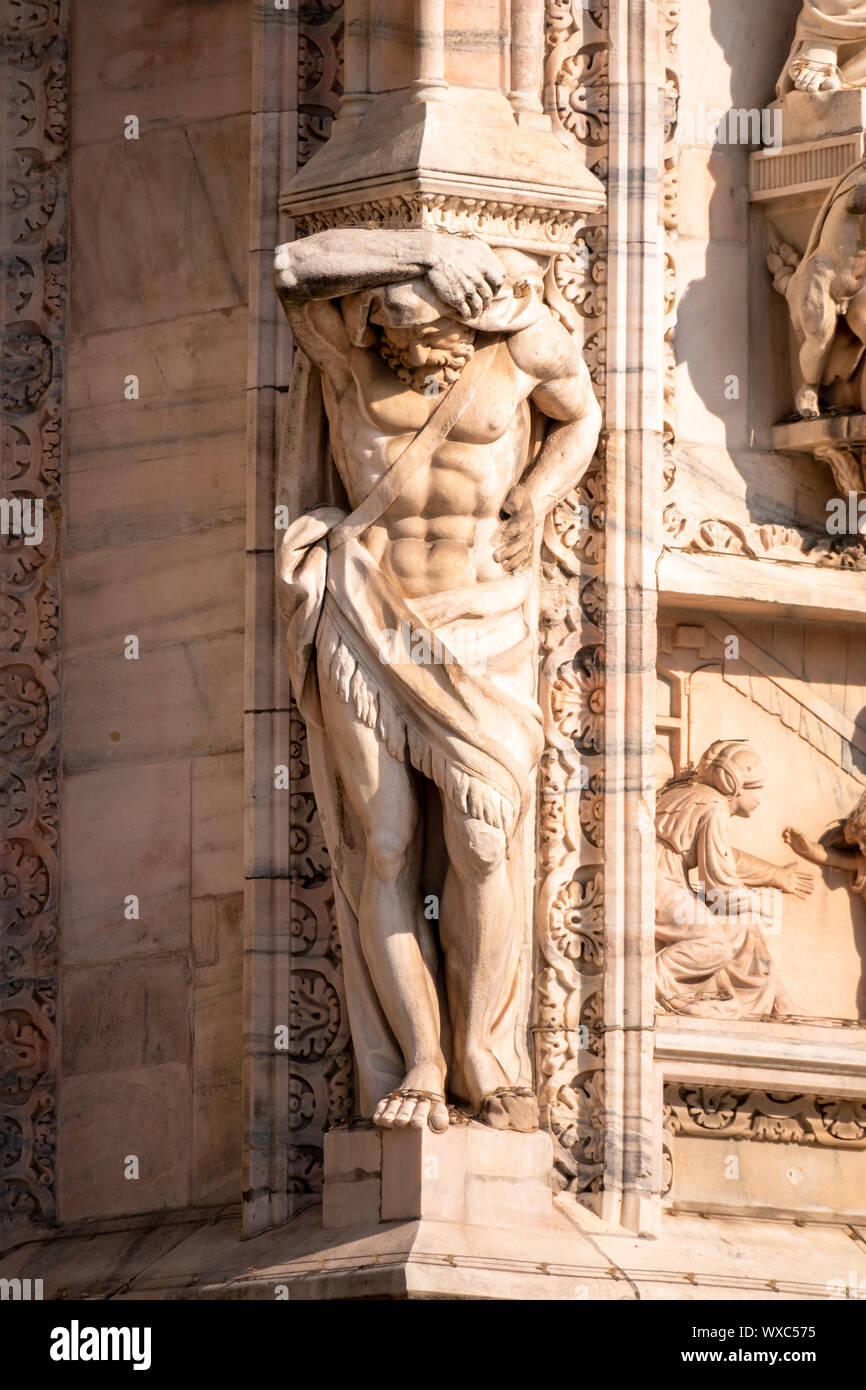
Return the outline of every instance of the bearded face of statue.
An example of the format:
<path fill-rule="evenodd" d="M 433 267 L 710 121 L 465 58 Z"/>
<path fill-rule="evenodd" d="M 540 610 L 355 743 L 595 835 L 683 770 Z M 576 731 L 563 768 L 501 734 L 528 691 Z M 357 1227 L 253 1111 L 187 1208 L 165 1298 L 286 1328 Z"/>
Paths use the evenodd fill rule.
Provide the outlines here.
<path fill-rule="evenodd" d="M 436 394 L 430 387 L 434 383 L 441 388 L 456 380 L 474 352 L 475 330 L 452 319 L 440 318 L 433 322 L 405 326 L 383 325 L 378 328 L 379 338 L 378 350 L 382 358 L 399 379 L 418 391 L 428 394 Z"/>

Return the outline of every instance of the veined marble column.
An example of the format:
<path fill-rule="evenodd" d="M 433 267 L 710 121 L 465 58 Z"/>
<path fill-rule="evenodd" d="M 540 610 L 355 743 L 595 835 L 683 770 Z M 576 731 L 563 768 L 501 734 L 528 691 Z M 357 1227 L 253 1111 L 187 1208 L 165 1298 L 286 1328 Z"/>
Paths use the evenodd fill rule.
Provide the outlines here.
<path fill-rule="evenodd" d="M 541 94 L 544 77 L 544 0 L 512 0 L 510 54 L 511 72 L 509 98 L 515 113 L 543 114 Z"/>
<path fill-rule="evenodd" d="M 413 84 L 413 101 L 418 102 L 434 99 L 448 85 L 445 76 L 445 0 L 415 0 L 415 24 L 417 53 L 418 75 Z"/>
<path fill-rule="evenodd" d="M 369 42 L 370 0 L 345 0 L 344 53 L 344 93 L 340 107 L 340 119 L 361 119 L 370 101 L 368 56 Z"/>

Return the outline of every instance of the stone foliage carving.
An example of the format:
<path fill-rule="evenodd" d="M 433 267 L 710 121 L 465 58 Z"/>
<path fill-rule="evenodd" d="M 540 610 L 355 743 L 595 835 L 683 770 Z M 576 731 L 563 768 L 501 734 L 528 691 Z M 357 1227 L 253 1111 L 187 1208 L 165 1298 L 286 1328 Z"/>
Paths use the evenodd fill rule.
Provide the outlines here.
<path fill-rule="evenodd" d="M 344 22 L 342 0 L 313 0 L 300 6 L 298 45 L 298 164 L 304 166 L 328 138 L 333 120 L 337 113 L 342 90 L 342 46 Z"/>
<path fill-rule="evenodd" d="M 665 506 L 663 521 L 667 547 L 695 554 L 735 555 L 756 560 L 814 565 L 818 568 L 857 570 L 866 569 L 866 551 L 860 538 L 853 536 L 817 537 L 800 530 L 777 523 L 741 523 L 719 518 L 687 518 L 679 510 L 674 501 Z"/>
<path fill-rule="evenodd" d="M 289 1186 L 291 1202 L 296 1209 L 319 1196 L 322 1183 L 322 1135 L 329 1126 L 345 1120 L 354 1112 L 353 1064 L 329 859 L 311 782 L 306 728 L 296 708 L 291 715 L 289 772 L 291 791 L 290 828 L 290 937 L 291 977 L 289 1001 Z"/>
<path fill-rule="evenodd" d="M 291 1143 L 288 1155 L 290 1206 L 296 1210 L 320 1198 L 323 1176 L 323 1134 L 330 1125 L 347 1119 L 355 1110 L 352 1048 L 349 1036 L 329 858 L 311 780 L 306 726 L 293 700 L 290 722 L 289 769 L 290 791 L 289 857 L 290 891 L 291 1024 L 289 1042 L 289 1123 Z M 300 8 L 298 54 L 298 165 L 304 165 L 327 139 L 342 95 L 343 0 L 317 0 Z"/>
<path fill-rule="evenodd" d="M 779 97 L 794 89 L 817 93 L 831 93 L 847 87 L 866 87 L 866 3 L 862 0 L 804 0 L 792 48 L 777 87 Z"/>
<path fill-rule="evenodd" d="M 853 1150 L 866 1149 L 866 1101 L 861 1099 L 827 1098 L 793 1094 L 768 1094 L 759 1090 L 733 1091 L 718 1087 L 697 1087 L 670 1084 L 664 1088 L 664 1128 L 672 1135 L 768 1143 L 781 1143 Z"/>
<path fill-rule="evenodd" d="M 578 487 L 552 513 L 545 528 L 542 558 L 540 703 L 543 711 L 546 747 L 539 778 L 537 934 L 538 950 L 534 1036 L 542 1117 L 557 1143 L 557 1182 L 579 1197 L 601 1190 L 604 1165 L 603 905 L 604 745 L 604 445 Z M 554 0 L 547 5 L 547 108 L 562 139 L 605 181 L 607 173 L 608 45 L 606 3 L 580 8 Z M 571 253 L 555 258 L 546 280 L 546 300 L 580 343 L 600 400 L 604 400 L 607 260 L 606 214 L 590 218 Z"/>
<path fill-rule="evenodd" d="M 395 229 L 421 226 L 469 235 L 482 236 L 494 243 L 516 241 L 524 245 L 532 243 L 541 252 L 552 252 L 559 248 L 572 248 L 579 219 L 578 213 L 525 204 L 443 194 L 406 193 L 341 207 L 327 212 L 298 213 L 295 219 L 299 232 L 309 235 L 335 227 L 365 227 L 373 229 Z"/>
<path fill-rule="evenodd" d="M 696 767 L 668 781 L 657 798 L 656 961 L 657 998 L 664 1011 L 703 1017 L 788 1016 L 794 1011 L 774 966 L 764 933 L 776 917 L 775 897 L 758 890 L 769 889 L 805 897 L 812 891 L 813 879 L 794 863 L 778 866 L 734 848 L 730 838 L 730 818 L 751 816 L 759 803 L 758 793 L 765 785 L 765 771 L 758 755 L 744 740 L 720 740 L 707 749 Z M 697 872 L 697 883 L 693 885 L 688 875 Z"/>
<path fill-rule="evenodd" d="M 63 0 L 8 4 L 4 26 L 5 155 L 3 245 L 4 300 L 2 369 L 2 498 L 24 500 L 43 508 L 42 538 L 36 545 L 10 534 L 0 537 L 0 754 L 0 1221 L 0 1230 L 21 1221 L 54 1223 L 54 1196 L 58 869 L 58 590 L 56 573 L 60 499 L 61 417 L 66 265 L 66 6 Z"/>

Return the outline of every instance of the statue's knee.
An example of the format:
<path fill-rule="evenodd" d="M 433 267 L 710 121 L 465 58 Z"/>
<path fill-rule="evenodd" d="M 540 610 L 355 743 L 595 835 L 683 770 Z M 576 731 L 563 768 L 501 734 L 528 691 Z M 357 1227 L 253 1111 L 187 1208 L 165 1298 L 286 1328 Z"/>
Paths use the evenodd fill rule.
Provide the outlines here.
<path fill-rule="evenodd" d="M 367 836 L 367 855 L 374 871 L 381 880 L 391 883 L 395 882 L 405 868 L 409 851 L 414 837 L 414 824 L 410 827 L 376 827 L 369 830 Z"/>
<path fill-rule="evenodd" d="M 505 859 L 507 848 L 506 837 L 502 831 L 480 820 L 469 820 L 464 823 L 461 838 L 461 858 L 466 871 L 475 875 L 486 875 L 501 865 Z"/>

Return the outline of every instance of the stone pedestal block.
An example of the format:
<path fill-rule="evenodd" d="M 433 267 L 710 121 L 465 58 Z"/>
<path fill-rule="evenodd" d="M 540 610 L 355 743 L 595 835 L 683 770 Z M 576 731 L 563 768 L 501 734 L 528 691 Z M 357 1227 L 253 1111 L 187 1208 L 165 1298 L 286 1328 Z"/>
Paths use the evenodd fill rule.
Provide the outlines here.
<path fill-rule="evenodd" d="M 536 1228 L 549 1225 L 552 1215 L 551 1172 L 553 1163 L 552 1142 L 546 1133 L 524 1134 L 494 1130 L 481 1125 L 454 1126 L 442 1136 L 426 1129 L 393 1130 L 359 1129 L 332 1132 L 325 1136 L 325 1175 L 323 1205 L 323 1226 L 329 1228 L 422 1220 L 511 1229 L 530 1224 Z"/>

